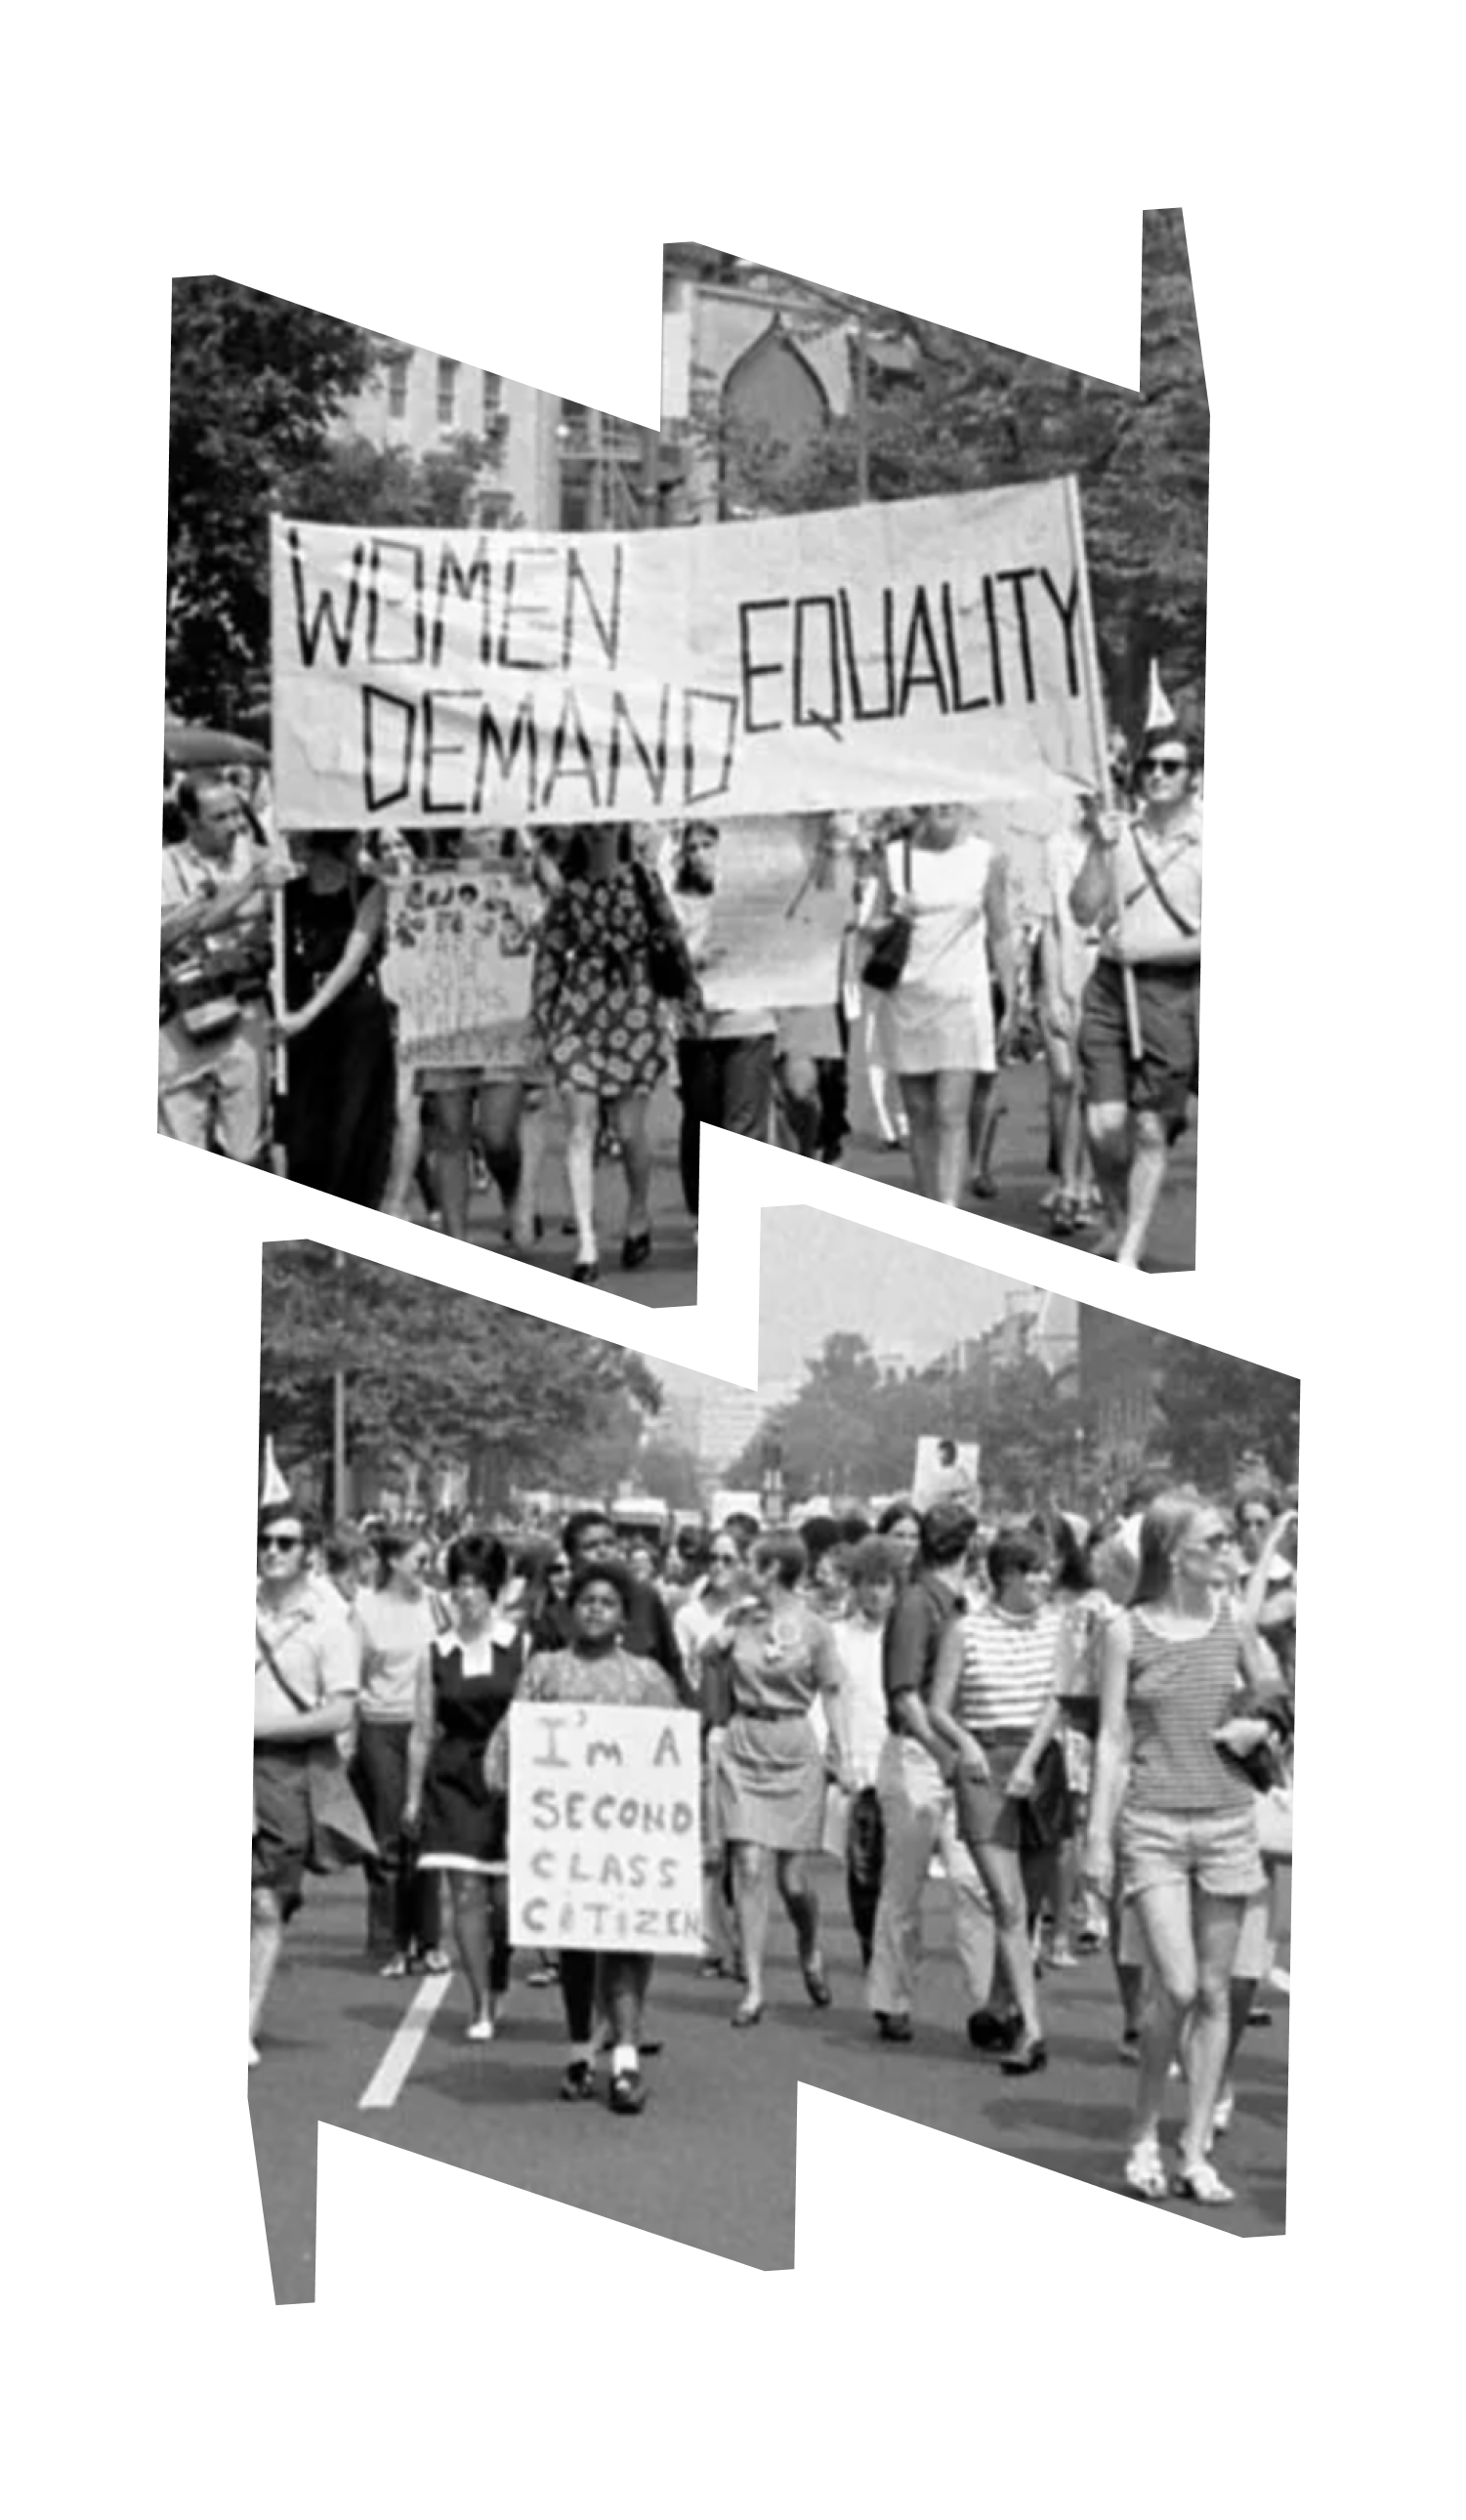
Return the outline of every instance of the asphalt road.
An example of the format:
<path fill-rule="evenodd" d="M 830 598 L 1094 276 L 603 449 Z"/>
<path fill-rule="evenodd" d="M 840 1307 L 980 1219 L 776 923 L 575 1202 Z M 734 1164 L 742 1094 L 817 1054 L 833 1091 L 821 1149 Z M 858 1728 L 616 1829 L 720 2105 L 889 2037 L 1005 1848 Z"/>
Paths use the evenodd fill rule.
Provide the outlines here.
<path fill-rule="evenodd" d="M 680 1107 L 674 1090 L 665 1083 L 653 1099 L 651 1115 L 653 1253 L 649 1264 L 631 1274 L 616 1266 L 622 1239 L 625 1192 L 618 1167 L 603 1163 L 598 1174 L 598 1206 L 605 1288 L 650 1306 L 685 1305 L 695 1301 L 696 1247 L 692 1224 L 683 1205 L 677 1163 Z M 1048 1238 L 1040 1202 L 1048 1186 L 1045 1072 L 1041 1061 L 1005 1070 L 999 1089 L 1002 1106 L 993 1164 L 999 1195 L 987 1202 L 968 1202 L 973 1212 Z M 1195 1262 L 1196 1135 L 1193 1127 L 1175 1154 L 1145 1265 L 1148 1272 L 1188 1271 Z M 904 1151 L 886 1149 L 874 1128 L 857 1054 L 851 1057 L 852 1134 L 842 1157 L 842 1168 L 903 1188 L 910 1186 L 910 1162 Z M 534 1264 L 557 1275 L 569 1275 L 576 1253 L 562 1161 L 562 1129 L 553 1121 L 542 1189 L 545 1231 Z M 498 1247 L 502 1233 L 497 1192 L 475 1195 L 470 1208 L 470 1238 L 482 1246 Z"/>
<path fill-rule="evenodd" d="M 666 2048 L 645 2069 L 651 2097 L 642 2119 L 614 2120 L 601 2104 L 569 2106 L 556 2097 L 564 2050 L 557 1992 L 525 1987 L 521 1955 L 498 2039 L 486 2048 L 466 2046 L 463 1980 L 382 1982 L 362 1955 L 364 1897 L 356 1876 L 311 1885 L 273 1992 L 248 2096 L 277 2301 L 313 2299 L 316 2127 L 321 2120 L 766 2270 L 793 2265 L 796 2081 L 801 2080 L 1090 2182 L 1118 2186 L 1133 2072 L 1116 2053 L 1120 2017 L 1108 1960 L 1100 1955 L 1043 1982 L 1051 2061 L 1045 2074 L 1015 2084 L 966 2045 L 962 1987 L 952 1957 L 944 1884 L 927 1888 L 927 1949 L 911 2047 L 890 2048 L 873 2038 L 836 1868 L 818 1867 L 834 2007 L 816 2015 L 806 2001 L 782 1916 L 772 1931 L 768 2012 L 752 2033 L 729 2028 L 736 1988 L 698 1978 L 692 1962 L 658 1963 L 647 2020 Z M 1183 2214 L 1238 2235 L 1277 2233 L 1284 2226 L 1288 2000 L 1271 1993 L 1272 2025 L 1250 2032 L 1240 2062 L 1238 2115 L 1217 2157 L 1238 2202 L 1216 2214 L 1176 2202 L 1135 2210 Z M 446 1990 L 391 2106 L 360 2107 L 423 1984 Z"/>

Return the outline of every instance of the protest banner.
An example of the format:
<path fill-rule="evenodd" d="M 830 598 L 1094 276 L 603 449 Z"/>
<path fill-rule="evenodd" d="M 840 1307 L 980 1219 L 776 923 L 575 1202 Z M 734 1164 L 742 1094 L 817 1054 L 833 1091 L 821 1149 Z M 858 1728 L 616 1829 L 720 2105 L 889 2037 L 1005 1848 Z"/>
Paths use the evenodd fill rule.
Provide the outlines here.
<path fill-rule="evenodd" d="M 518 850 L 509 850 L 495 863 L 453 865 L 388 879 L 383 987 L 398 1009 L 398 1060 L 419 1067 L 514 1067 L 522 1063 L 529 1012 L 534 939 L 543 905 L 525 859 Z"/>
<path fill-rule="evenodd" d="M 958 1503 L 977 1508 L 980 1452 L 977 1442 L 960 1443 L 950 1437 L 929 1436 L 917 1440 L 912 1486 L 912 1502 L 922 1513 L 938 1503 Z"/>
<path fill-rule="evenodd" d="M 631 1706 L 515 1701 L 509 1710 L 509 1871 L 510 1940 L 515 1947 L 697 1954 L 702 1942 L 698 1717 L 691 1710 Z"/>
<path fill-rule="evenodd" d="M 272 518 L 273 762 L 281 820 L 291 828 L 644 821 L 878 808 L 1098 787 L 1103 771 L 1103 726 L 1075 484 L 1069 478 L 945 497 L 655 532 L 563 535 L 355 527 Z"/>

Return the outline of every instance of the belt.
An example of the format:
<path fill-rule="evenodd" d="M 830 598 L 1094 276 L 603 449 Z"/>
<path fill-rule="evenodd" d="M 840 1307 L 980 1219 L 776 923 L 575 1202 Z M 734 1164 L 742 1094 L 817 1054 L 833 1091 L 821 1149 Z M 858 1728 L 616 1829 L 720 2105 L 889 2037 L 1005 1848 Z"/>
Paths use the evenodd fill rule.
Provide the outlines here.
<path fill-rule="evenodd" d="M 778 1722 L 794 1720 L 805 1720 L 802 1709 L 757 1709 L 735 1708 L 734 1713 L 745 1721 L 754 1722 Z"/>

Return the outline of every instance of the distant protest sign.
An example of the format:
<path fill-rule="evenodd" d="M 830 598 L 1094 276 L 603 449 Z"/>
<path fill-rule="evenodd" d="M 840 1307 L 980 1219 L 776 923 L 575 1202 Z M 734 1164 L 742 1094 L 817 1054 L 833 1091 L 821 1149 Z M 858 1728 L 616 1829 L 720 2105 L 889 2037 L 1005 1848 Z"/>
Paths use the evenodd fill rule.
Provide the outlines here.
<path fill-rule="evenodd" d="M 397 1008 L 398 1058 L 422 1067 L 512 1066 L 522 1062 L 529 1011 L 534 935 L 543 905 L 526 863 L 515 853 L 497 865 L 445 867 L 392 879 L 388 886 L 383 986 Z"/>
<path fill-rule="evenodd" d="M 841 941 L 852 914 L 849 855 L 827 848 L 824 818 L 782 816 L 724 825 L 702 945 L 701 980 L 706 1006 L 715 1011 L 833 1006 L 838 993 Z"/>
<path fill-rule="evenodd" d="M 962 495 L 664 531 L 575 535 L 360 528 L 272 518 L 273 742 L 279 818 L 289 828 L 722 819 L 1050 792 L 1101 784 L 1101 720 L 1075 484 L 1059 480 Z"/>
<path fill-rule="evenodd" d="M 518 1701 L 509 1709 L 509 1889 L 511 1942 L 517 1947 L 696 1954 L 702 1943 L 698 1717 L 692 1710 Z"/>

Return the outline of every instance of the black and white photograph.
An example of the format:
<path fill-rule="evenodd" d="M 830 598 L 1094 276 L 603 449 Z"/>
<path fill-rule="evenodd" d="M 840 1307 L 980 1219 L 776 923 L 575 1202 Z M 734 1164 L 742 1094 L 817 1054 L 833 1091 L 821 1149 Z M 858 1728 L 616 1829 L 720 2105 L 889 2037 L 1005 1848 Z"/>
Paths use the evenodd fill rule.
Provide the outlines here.
<path fill-rule="evenodd" d="M 165 1137 L 652 1305 L 695 1300 L 701 1127 L 716 1126 L 1151 1272 L 1190 1271 L 1195 1259 L 1209 410 L 1182 212 L 1158 209 L 1138 223 L 1138 391 L 704 247 L 667 246 L 662 268 L 662 426 L 658 432 L 225 278 L 173 283 L 157 1127 Z"/>
<path fill-rule="evenodd" d="M 262 1300 L 248 2076 L 258 2173 L 278 2300 L 311 2298 L 316 2126 L 323 2119 L 764 2269 L 792 2263 L 795 2084 L 801 2080 L 1241 2236 L 1284 2228 L 1300 1388 L 1290 1377 L 810 1208 L 776 1208 L 764 1215 L 758 1389 L 744 1389 L 315 1243 L 267 1246 Z"/>

